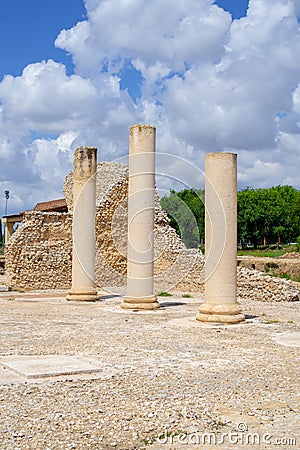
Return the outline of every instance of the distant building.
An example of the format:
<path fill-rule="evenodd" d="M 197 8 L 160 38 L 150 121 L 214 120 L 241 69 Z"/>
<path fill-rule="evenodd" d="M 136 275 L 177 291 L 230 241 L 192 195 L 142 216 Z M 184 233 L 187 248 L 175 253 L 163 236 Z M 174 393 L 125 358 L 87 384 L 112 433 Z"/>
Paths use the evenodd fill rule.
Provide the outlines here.
<path fill-rule="evenodd" d="M 65 198 L 61 199 L 53 200 L 50 201 L 37 203 L 32 211 L 51 212 L 68 212 L 67 204 Z M 2 222 L 5 228 L 4 239 L 5 244 L 11 236 L 15 230 L 15 225 L 22 222 L 24 217 L 24 212 L 20 212 L 19 214 L 7 215 L 2 217 Z"/>

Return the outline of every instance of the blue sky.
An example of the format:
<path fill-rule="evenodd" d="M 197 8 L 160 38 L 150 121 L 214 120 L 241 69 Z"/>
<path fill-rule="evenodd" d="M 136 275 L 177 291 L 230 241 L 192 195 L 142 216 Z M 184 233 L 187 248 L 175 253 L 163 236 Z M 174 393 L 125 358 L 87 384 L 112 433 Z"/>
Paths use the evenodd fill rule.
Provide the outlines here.
<path fill-rule="evenodd" d="M 244 16 L 246 16 L 247 8 L 248 8 L 249 0 L 217 0 L 214 2 L 223 8 L 227 11 L 231 13 L 233 19 L 238 19 Z"/>
<path fill-rule="evenodd" d="M 202 169 L 206 151 L 233 151 L 238 153 L 239 169 L 238 179 L 240 188 L 247 186 L 261 187 L 287 183 L 300 188 L 300 129 L 300 35 L 299 28 L 300 0 L 186 0 L 66 0 L 54 0 L 47 2 L 36 0 L 9 0 L 0 2 L 0 192 L 9 189 L 12 193 L 10 201 L 11 213 L 31 207 L 37 202 L 61 197 L 64 175 L 71 169 L 74 149 L 79 145 L 93 145 L 99 148 L 99 160 L 114 160 L 127 154 L 128 128 L 135 123 L 151 123 L 157 126 L 157 150 L 183 158 Z M 173 176 L 179 175 L 181 169 L 174 164 Z M 191 179 L 191 187 L 198 187 L 199 180 Z M 170 188 L 166 180 L 164 188 Z"/>
<path fill-rule="evenodd" d="M 73 67 L 71 57 L 67 55 L 65 51 L 58 49 L 54 46 L 54 42 L 59 32 L 64 28 L 70 28 L 76 23 L 84 18 L 86 11 L 84 5 L 83 0 L 53 0 L 49 1 L 33 0 L 1 0 L 0 7 L 0 79 L 6 74 L 20 75 L 26 65 L 45 59 L 52 58 L 57 61 L 66 64 L 70 73 L 73 72 Z"/>

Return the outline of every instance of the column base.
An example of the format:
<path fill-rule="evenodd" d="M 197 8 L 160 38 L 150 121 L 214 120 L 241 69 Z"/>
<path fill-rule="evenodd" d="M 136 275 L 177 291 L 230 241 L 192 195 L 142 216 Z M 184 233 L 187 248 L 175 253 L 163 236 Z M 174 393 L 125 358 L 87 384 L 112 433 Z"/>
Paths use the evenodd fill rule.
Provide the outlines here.
<path fill-rule="evenodd" d="M 203 322 L 233 324 L 239 323 L 245 320 L 245 316 L 242 312 L 241 307 L 237 304 L 205 304 L 205 303 L 200 306 L 198 314 L 196 316 L 196 320 Z"/>
<path fill-rule="evenodd" d="M 71 289 L 68 294 L 66 298 L 69 301 L 97 301 L 99 298 L 99 294 L 98 296 L 97 290 L 93 289 L 89 290 L 83 290 L 81 291 L 77 290 L 73 290 Z"/>
<path fill-rule="evenodd" d="M 122 310 L 123 309 L 134 309 L 147 310 L 151 310 L 158 309 L 160 306 L 156 296 L 149 296 L 139 297 L 125 296 L 121 305 Z"/>

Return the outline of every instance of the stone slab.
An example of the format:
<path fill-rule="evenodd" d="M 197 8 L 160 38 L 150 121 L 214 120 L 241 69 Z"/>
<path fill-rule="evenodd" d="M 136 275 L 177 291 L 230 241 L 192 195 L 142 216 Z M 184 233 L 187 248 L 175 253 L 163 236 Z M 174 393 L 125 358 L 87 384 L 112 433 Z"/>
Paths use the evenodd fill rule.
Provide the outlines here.
<path fill-rule="evenodd" d="M 284 333 L 276 335 L 273 339 L 279 344 L 289 346 L 300 347 L 300 332 L 293 332 L 289 333 Z"/>
<path fill-rule="evenodd" d="M 9 384 L 16 384 L 20 383 L 25 380 L 27 381 L 27 379 L 25 379 L 20 375 L 8 369 L 0 363 L 0 386 L 1 386 Z"/>
<path fill-rule="evenodd" d="M 11 358 L 1 358 L 0 361 L 4 368 L 8 369 L 27 378 L 38 378 L 51 377 L 81 374 L 87 374 L 101 372 L 103 371 L 103 365 L 99 362 L 87 358 L 64 355 L 52 355 L 48 356 L 23 356 Z"/>

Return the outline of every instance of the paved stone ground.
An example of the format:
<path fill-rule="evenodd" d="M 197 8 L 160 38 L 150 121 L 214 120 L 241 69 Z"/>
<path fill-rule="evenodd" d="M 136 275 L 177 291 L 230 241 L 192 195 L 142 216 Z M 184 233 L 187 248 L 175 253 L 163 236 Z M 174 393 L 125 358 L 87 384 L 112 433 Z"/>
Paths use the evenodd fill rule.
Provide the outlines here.
<path fill-rule="evenodd" d="M 295 449 L 300 447 L 299 422 L 299 328 L 300 324 L 299 303 L 266 303 L 251 301 L 241 304 L 247 316 L 247 323 L 231 326 L 209 326 L 198 323 L 195 319 L 201 297 L 184 298 L 180 295 L 160 299 L 161 309 L 150 312 L 129 312 L 120 309 L 121 298 L 108 295 L 103 300 L 93 304 L 66 302 L 64 292 L 28 293 L 0 292 L 0 450 L 133 449 L 165 450 L 194 449 L 267 449 L 274 448 Z M 58 358 L 56 376 L 32 378 L 10 368 L 6 361 L 45 357 L 45 365 L 51 355 Z M 73 356 L 78 361 L 90 361 L 101 371 L 61 375 L 61 358 L 66 357 L 66 372 Z"/>

